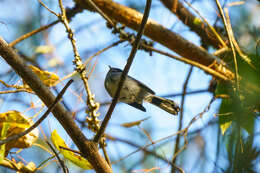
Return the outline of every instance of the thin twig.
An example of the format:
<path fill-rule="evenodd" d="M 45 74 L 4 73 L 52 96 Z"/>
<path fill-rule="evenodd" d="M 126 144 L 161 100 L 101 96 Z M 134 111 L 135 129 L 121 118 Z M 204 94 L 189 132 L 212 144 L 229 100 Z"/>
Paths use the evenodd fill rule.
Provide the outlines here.
<path fill-rule="evenodd" d="M 209 92 L 208 88 L 206 89 L 201 89 L 192 91 L 186 92 L 186 95 L 198 94 L 202 93 Z M 178 93 L 176 94 L 168 94 L 161 96 L 164 97 L 173 97 L 182 96 L 182 93 Z"/>
<path fill-rule="evenodd" d="M 18 85 L 12 85 L 8 84 L 5 82 L 1 80 L 0 79 L 0 83 L 2 83 L 5 87 L 10 88 L 22 89 L 25 87 Z"/>
<path fill-rule="evenodd" d="M 115 27 L 116 29 L 115 24 L 102 10 L 91 0 L 87 0 L 87 2 L 91 5 L 94 10 L 95 8 L 95 12 L 96 10 L 108 23 L 109 21 L 109 24 Z"/>
<path fill-rule="evenodd" d="M 175 133 L 165 137 L 161 138 L 157 140 L 153 141 L 153 143 L 150 143 L 142 147 L 145 148 L 146 148 L 152 145 L 158 144 L 159 143 L 165 140 L 169 140 L 170 138 L 174 137 L 179 134 L 183 133 L 185 129 L 181 130 Z M 115 164 L 121 161 L 134 154 L 135 153 L 136 153 L 142 149 L 138 149 L 134 151 L 121 158 L 117 160 L 112 162 L 112 164 Z M 202 128 L 194 130 L 195 131 L 189 132 L 189 136 L 190 135 L 196 134 L 205 129 L 205 127 L 202 127 Z M 217 121 L 211 121 L 205 126 L 208 126 L 213 125 L 217 123 Z M 111 138 L 113 141 L 112 136 L 110 136 L 106 134 L 107 137 L 111 137 Z M 166 143 L 171 142 L 172 140 L 168 141 L 164 142 Z"/>
<path fill-rule="evenodd" d="M 66 29 L 66 31 L 68 34 L 68 38 L 70 39 L 73 49 L 75 61 L 75 63 L 80 63 L 78 62 L 82 60 L 81 59 L 76 46 L 76 40 L 74 38 L 74 34 L 69 25 L 69 22 L 66 15 L 66 11 L 64 7 L 63 6 L 62 0 L 59 0 L 59 4 L 61 12 L 61 15 L 58 15 L 58 16 L 60 20 L 64 25 Z M 82 64 L 81 62 L 80 66 Z M 78 65 L 80 64 L 75 64 Z"/>
<path fill-rule="evenodd" d="M 70 39 L 72 47 L 73 47 L 74 57 L 73 63 L 74 63 L 76 67 L 76 71 L 80 74 L 82 80 L 86 91 L 87 93 L 87 103 L 89 110 L 87 110 L 87 114 L 88 113 L 90 117 L 87 119 L 90 129 L 95 132 L 99 129 L 99 124 L 100 120 L 98 118 L 99 115 L 98 110 L 100 106 L 100 104 L 94 100 L 94 96 L 91 92 L 88 82 L 88 79 L 86 75 L 86 71 L 85 67 L 82 62 L 82 60 L 77 49 L 76 42 L 76 41 L 74 38 L 74 34 L 72 30 L 69 25 L 69 22 L 66 15 L 66 11 L 64 7 L 63 6 L 62 0 L 59 0 L 59 4 L 61 12 L 61 14 L 59 17 L 61 21 L 64 25 L 68 34 L 68 38 Z"/>
<path fill-rule="evenodd" d="M 226 48 L 227 46 L 223 39 L 222 38 L 217 32 L 213 26 L 211 25 L 210 24 L 206 19 L 206 18 L 203 17 L 198 10 L 191 5 L 188 1 L 184 0 L 183 0 L 186 4 L 196 12 L 200 17 L 208 26 L 212 32 L 216 37 L 221 44 L 222 47 Z"/>
<path fill-rule="evenodd" d="M 117 41 L 106 47 L 101 50 L 100 50 L 93 55 L 87 58 L 87 59 L 84 63 L 84 67 L 95 57 L 99 55 L 105 51 L 109 49 L 118 45 L 119 44 L 124 42 L 126 40 L 121 40 Z"/>
<path fill-rule="evenodd" d="M 87 0 L 88 4 L 92 6 L 91 7 L 101 15 L 109 24 L 109 25 L 113 26 L 113 27 L 115 30 L 116 31 L 123 35 L 124 36 L 128 37 L 127 36 L 127 33 L 122 30 L 121 29 L 117 27 L 115 22 L 113 22 L 113 20 L 100 9 L 92 0 Z"/>
<path fill-rule="evenodd" d="M 111 44 L 111 45 L 108 46 L 97 52 L 93 55 L 87 58 L 84 63 L 83 66 L 85 69 L 86 67 L 86 66 L 91 60 L 92 59 L 97 56 L 109 49 L 123 42 L 124 42 L 124 40 L 120 40 L 116 42 Z M 77 74 L 77 71 L 73 71 L 73 72 L 67 75 L 61 79 L 57 81 L 54 85 L 54 86 L 56 85 L 62 81 L 67 79 Z M 86 77 L 89 78 L 89 77 L 90 76 Z"/>
<path fill-rule="evenodd" d="M 229 15 L 228 12 L 228 8 L 226 7 L 225 6 L 224 11 L 226 16 L 227 24 L 229 25 L 230 31 L 229 29 L 230 33 L 230 34 L 233 45 L 237 52 L 243 60 L 247 62 L 252 68 L 256 70 L 256 67 L 252 64 L 252 60 L 246 55 L 243 53 L 238 44 L 235 38 L 232 28 Z M 237 5 L 241 5 L 245 3 L 245 1 L 242 1 L 238 2 L 232 2 L 227 5 L 229 7 Z"/>
<path fill-rule="evenodd" d="M 18 43 L 38 33 L 45 30 L 58 23 L 59 23 L 59 20 L 57 20 L 47 25 L 45 25 L 39 28 L 32 31 L 21 36 L 15 40 L 10 43 L 9 44 L 10 47 L 12 47 L 16 45 Z"/>
<path fill-rule="evenodd" d="M 227 81 L 232 81 L 233 79 L 233 72 L 232 74 L 228 74 L 226 70 L 226 74 L 223 74 L 217 71 L 216 71 L 209 67 L 195 61 L 193 61 L 184 57 L 179 57 L 166 52 L 155 48 L 150 46 L 145 45 L 141 45 L 143 46 L 147 49 L 160 54 L 170 57 L 177 60 L 193 66 L 197 67 L 201 69 L 207 73 L 219 79 L 221 79 Z M 225 68 L 224 66 L 221 68 Z M 223 71 L 225 71 L 224 69 Z"/>
<path fill-rule="evenodd" d="M 60 20 L 57 20 L 49 24 L 43 26 L 30 32 L 23 35 L 18 38 L 10 43 L 9 42 L 9 46 L 13 47 L 14 46 L 18 43 L 38 33 L 47 29 L 56 24 L 60 22 Z M 68 16 L 69 20 L 70 19 L 79 11 L 81 10 L 77 7 L 73 7 L 75 8 L 69 9 L 67 10 Z"/>
<path fill-rule="evenodd" d="M 139 29 L 134 43 L 126 65 L 124 69 L 120 78 L 119 84 L 114 97 L 107 113 L 104 119 L 98 132 L 94 138 L 94 142 L 98 142 L 104 133 L 107 125 L 110 119 L 112 114 L 120 95 L 120 92 L 122 88 L 127 74 L 130 68 L 136 53 L 139 46 L 140 41 L 145 28 L 146 23 L 148 19 L 149 14 L 152 0 L 147 0 L 146 3 L 145 9 L 141 24 Z"/>
<path fill-rule="evenodd" d="M 51 13 L 58 17 L 60 15 L 56 13 L 50 9 L 40 0 L 37 1 L 46 9 Z"/>
<path fill-rule="evenodd" d="M 173 159 L 187 147 L 188 143 L 187 137 L 189 128 L 190 128 L 192 124 L 196 122 L 200 117 L 201 119 L 203 115 L 207 112 L 208 112 L 212 104 L 217 98 L 218 97 L 213 97 L 210 101 L 209 103 L 203 111 L 191 119 L 191 120 L 187 126 L 187 127 L 180 131 L 184 132 L 183 133 L 184 141 L 184 145 L 174 154 Z"/>
<path fill-rule="evenodd" d="M 184 83 L 183 88 L 181 102 L 181 108 L 179 121 L 178 130 L 179 132 L 182 128 L 184 107 L 185 99 L 188 83 L 190 79 L 192 73 L 193 67 L 192 65 L 189 70 L 188 74 Z M 179 134 L 178 133 L 176 140 L 174 148 L 174 156 L 176 155 L 177 156 L 176 154 L 179 150 L 179 144 L 181 135 Z M 175 164 L 176 164 L 176 161 L 177 157 L 174 157 L 172 159 L 172 163 Z M 172 168 L 171 172 L 174 173 L 176 171 L 175 167 L 172 167 Z"/>
<path fill-rule="evenodd" d="M 36 94 L 34 92 L 24 88 L 20 88 L 22 89 L 12 90 L 4 91 L 0 91 L 0 94 L 7 94 L 12 93 L 25 92 L 33 94 Z"/>
<path fill-rule="evenodd" d="M 147 149 L 132 142 L 127 140 L 115 137 L 112 137 L 114 140 L 125 143 L 129 145 L 137 148 L 144 151 L 146 153 L 152 155 L 157 158 L 158 158 L 167 163 L 175 167 L 181 172 L 184 173 L 184 170 L 176 165 L 175 165 L 170 161 L 161 156 L 154 152 Z"/>
<path fill-rule="evenodd" d="M 153 143 L 150 143 L 142 147 L 143 148 L 147 148 L 152 145 L 154 145 L 164 140 L 169 139 L 179 134 L 183 133 L 183 130 L 179 131 L 175 133 L 170 135 L 157 140 L 152 142 Z M 142 149 L 140 148 L 138 148 L 138 149 L 130 153 L 116 161 L 112 162 L 112 164 L 114 164 L 121 161 L 134 154 L 135 153 L 136 153 Z M 115 139 L 111 136 L 107 134 L 106 135 L 107 137 L 112 139 L 113 140 L 117 140 Z"/>
<path fill-rule="evenodd" d="M 10 85 L 1 80 L 0 79 L 0 83 L 2 83 L 5 87 L 10 88 L 16 88 L 17 90 L 0 91 L 0 94 L 5 94 L 14 93 L 23 92 L 27 92 L 33 94 L 34 94 L 34 92 L 30 90 L 25 88 L 24 86 L 16 85 Z"/>
<path fill-rule="evenodd" d="M 77 125 L 72 117 L 72 113 L 65 110 L 63 106 L 58 103 L 54 108 L 52 112 L 55 117 L 63 127 L 67 133 L 79 149 L 84 157 L 91 163 L 96 172 L 108 173 L 112 173 L 112 170 L 107 163 L 103 157 L 99 154 L 97 144 L 87 139 L 85 135 L 82 132 L 82 131 Z M 27 67 L 18 55 L 6 42 L 1 36 L 0 39 L 0 54 L 3 59 L 15 70 L 37 95 L 48 107 L 53 103 L 56 98 L 37 76 L 33 73 L 31 69 Z"/>
<path fill-rule="evenodd" d="M 186 95 L 197 94 L 204 93 L 205 92 L 209 92 L 209 90 L 207 89 L 202 89 L 198 90 L 192 91 L 186 93 Z M 182 93 L 175 93 L 177 94 L 173 94 L 159 95 L 159 96 L 168 98 L 182 96 Z M 105 101 L 107 102 L 103 102 L 99 105 L 104 106 L 111 104 L 111 101 Z M 79 110 L 77 111 L 81 111 L 83 110 Z"/>
<path fill-rule="evenodd" d="M 221 40 L 224 38 L 223 36 L 219 34 L 221 38 L 220 39 L 215 36 L 214 31 L 213 33 L 211 28 L 210 30 L 210 25 L 209 25 L 201 20 L 196 16 L 187 8 L 179 1 L 177 7 L 177 8 L 174 12 L 174 1 L 170 0 L 160 0 L 165 6 L 177 16 L 180 20 L 181 21 L 190 28 L 190 30 L 195 32 L 201 39 L 202 44 L 206 43 L 206 45 L 211 45 L 216 48 L 220 48 L 220 45 L 219 40 Z M 193 6 L 190 7 L 193 8 Z M 195 1 L 190 1 L 193 2 Z M 198 13 L 200 16 L 199 12 Z"/>
<path fill-rule="evenodd" d="M 111 163 L 107 152 L 106 147 L 102 144 L 101 146 L 105 159 L 110 167 L 111 167 Z"/>
<path fill-rule="evenodd" d="M 42 161 L 37 167 L 38 170 L 41 170 L 49 164 L 48 160 L 49 162 L 51 160 L 56 157 L 54 156 L 56 155 L 53 155 L 49 157 Z"/>
<path fill-rule="evenodd" d="M 69 172 L 67 166 L 65 165 L 63 159 L 62 161 L 60 157 L 59 156 L 59 155 L 51 144 L 46 140 L 47 141 L 45 141 L 50 148 L 53 152 L 56 158 L 57 158 L 61 168 L 62 168 L 63 172 L 64 173 L 68 173 Z"/>
<path fill-rule="evenodd" d="M 144 34 L 145 35 L 153 40 L 158 42 L 165 46 L 171 50 L 182 56 L 190 59 L 206 66 L 210 66 L 217 71 L 222 71 L 222 74 L 228 74 L 233 75 L 233 74 L 225 64 L 217 57 L 198 47 L 176 34 L 154 21 L 150 19 L 148 21 L 147 28 Z M 126 26 L 136 30 L 138 29 L 142 19 L 142 14 L 130 8 L 117 3 L 113 1 L 109 1 L 95 1 L 96 4 L 113 19 L 117 21 L 126 25 Z M 89 9 L 89 5 L 86 5 L 86 1 L 80 0 L 76 0 L 77 4 L 81 5 L 85 9 Z M 226 68 L 221 68 L 224 66 Z M 230 78 L 232 79 L 232 75 Z"/>
<path fill-rule="evenodd" d="M 235 79 L 236 87 L 236 91 L 239 91 L 239 87 L 238 74 L 238 69 L 236 55 L 235 49 L 232 41 L 232 29 L 229 22 L 229 25 L 228 23 L 225 16 L 223 11 L 221 5 L 218 0 L 215 0 L 216 3 L 220 13 L 225 29 L 227 33 L 228 38 L 230 45 L 233 55 L 233 59 L 235 68 Z"/>
<path fill-rule="evenodd" d="M 0 141 L 0 145 L 4 144 L 13 140 L 15 140 L 29 133 L 30 132 L 40 124 L 48 115 L 54 108 L 56 105 L 60 100 L 64 94 L 66 90 L 70 85 L 73 81 L 74 80 L 70 80 L 65 86 L 62 90 L 57 96 L 53 103 L 48 107 L 48 109 L 40 119 L 34 123 L 34 124 L 24 131 L 18 134 L 11 136 L 6 139 Z"/>
<path fill-rule="evenodd" d="M 192 119 L 189 123 L 187 127 L 184 129 L 187 129 L 196 121 L 200 118 L 202 118 L 203 114 L 204 114 L 209 111 L 212 104 L 218 97 L 212 97 L 212 98 L 209 103 L 203 111 L 194 117 Z"/>

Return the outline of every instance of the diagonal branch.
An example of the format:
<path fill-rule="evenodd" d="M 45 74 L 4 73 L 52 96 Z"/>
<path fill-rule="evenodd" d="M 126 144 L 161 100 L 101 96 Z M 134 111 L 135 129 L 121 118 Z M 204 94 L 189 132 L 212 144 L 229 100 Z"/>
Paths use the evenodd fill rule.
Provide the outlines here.
<path fill-rule="evenodd" d="M 121 89 L 122 89 L 125 79 L 132 63 L 136 54 L 137 50 L 139 46 L 142 35 L 144 32 L 145 26 L 147 22 L 150 10 L 152 0 L 147 0 L 144 13 L 141 24 L 139 29 L 135 40 L 130 54 L 125 67 L 121 75 L 119 82 L 118 87 L 116 91 L 115 95 L 112 101 L 112 103 L 103 121 L 99 130 L 94 139 L 95 142 L 98 142 L 104 133 L 105 131 L 105 129 L 111 117 L 113 111 L 119 98 Z"/>
<path fill-rule="evenodd" d="M 225 40 L 224 36 L 219 36 L 221 37 L 220 39 L 215 35 L 207 24 L 203 22 L 195 22 L 197 19 L 197 17 L 192 14 L 182 3 L 177 0 L 176 1 L 178 1 L 177 6 L 175 5 L 176 3 L 175 0 L 160 0 L 165 6 L 166 7 L 173 13 L 186 25 L 193 31 L 197 34 L 199 35 L 202 40 L 202 42 L 204 42 L 213 46 L 216 48 L 220 48 L 222 46 L 221 42 L 224 38 L 224 42 Z"/>
<path fill-rule="evenodd" d="M 97 144 L 87 139 L 84 135 L 79 127 L 75 123 L 72 117 L 71 113 L 65 110 L 63 106 L 58 103 L 55 107 L 52 112 L 55 117 L 61 124 L 68 134 L 79 149 L 83 156 L 91 163 L 97 173 L 110 173 L 113 172 L 102 156 L 99 154 Z M 15 70 L 37 95 L 44 103 L 49 108 L 56 98 L 51 92 L 42 82 L 32 71 L 31 69 L 26 66 L 22 60 L 12 48 L 0 37 L 0 56 Z"/>
<path fill-rule="evenodd" d="M 66 90 L 70 85 L 73 81 L 74 80 L 70 80 L 65 86 L 62 90 L 58 95 L 54 101 L 48 108 L 48 109 L 41 118 L 34 123 L 34 124 L 24 131 L 18 134 L 11 136 L 6 139 L 2 140 L 0 140 L 0 145 L 7 143 L 13 140 L 16 140 L 25 135 L 29 133 L 34 129 L 41 123 L 43 122 L 43 121 L 49 114 L 54 108 L 56 105 L 60 100 L 64 94 Z"/>
<path fill-rule="evenodd" d="M 228 79 L 233 79 L 234 77 L 233 73 L 231 72 L 219 58 L 209 53 L 205 50 L 199 47 L 185 39 L 179 35 L 164 27 L 155 21 L 150 19 L 149 18 L 145 27 L 144 35 L 159 43 L 180 55 L 205 66 L 209 66 L 213 69 L 225 75 L 228 74 L 232 74 L 226 77 L 230 78 Z M 124 25 L 135 30 L 138 30 L 143 16 L 140 12 L 115 2 L 111 0 L 93 0 L 94 3 L 108 16 L 112 19 L 123 24 Z M 84 0 L 74 0 L 77 5 L 83 8 L 88 9 L 88 5 L 86 4 Z"/>

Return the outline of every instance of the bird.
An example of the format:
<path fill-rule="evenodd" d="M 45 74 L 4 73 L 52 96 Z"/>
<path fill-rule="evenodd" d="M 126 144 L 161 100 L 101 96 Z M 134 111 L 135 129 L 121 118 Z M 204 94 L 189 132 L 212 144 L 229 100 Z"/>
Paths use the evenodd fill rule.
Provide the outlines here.
<path fill-rule="evenodd" d="M 169 99 L 164 98 L 159 96 L 156 96 L 154 91 L 141 82 L 130 76 L 126 76 L 123 86 L 120 92 L 119 101 L 125 103 L 138 109 L 144 112 L 146 112 L 146 110 L 144 106 L 143 107 L 143 102 L 147 102 L 152 104 L 160 108 L 169 113 L 174 115 L 178 115 L 180 108 L 177 103 Z M 122 70 L 118 68 L 116 68 L 109 66 L 110 69 L 107 74 L 104 82 L 105 88 L 111 97 L 114 97 L 119 83 L 122 72 Z"/>

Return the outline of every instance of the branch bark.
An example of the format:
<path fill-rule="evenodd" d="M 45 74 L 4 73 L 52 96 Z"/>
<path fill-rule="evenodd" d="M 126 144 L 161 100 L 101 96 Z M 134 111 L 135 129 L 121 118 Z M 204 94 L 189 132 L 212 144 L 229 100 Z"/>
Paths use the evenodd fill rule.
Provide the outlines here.
<path fill-rule="evenodd" d="M 150 19 L 148 19 L 147 23 L 145 28 L 144 35 L 159 43 L 180 55 L 186 58 L 199 63 L 206 66 L 211 66 L 212 69 L 225 75 L 230 79 L 234 78 L 233 72 L 232 72 L 223 64 L 219 58 L 209 53 L 205 50 L 199 47 L 185 39 L 179 35 L 175 33 L 164 27 L 155 21 Z M 107 15 L 114 20 L 123 24 L 137 31 L 142 21 L 143 14 L 135 10 L 115 2 L 111 0 L 93 0 L 94 3 Z M 74 0 L 77 5 L 88 10 L 89 7 L 85 0 Z"/>
<path fill-rule="evenodd" d="M 222 46 L 219 41 L 215 34 L 214 34 L 208 26 L 208 25 L 204 23 L 198 24 L 195 22 L 196 18 L 196 16 L 194 16 L 186 7 L 185 9 L 184 5 L 180 2 L 179 1 L 176 7 L 174 6 L 176 2 L 173 0 L 160 0 L 168 9 L 169 10 L 173 13 L 186 25 L 193 31 L 197 34 L 199 35 L 202 40 L 202 42 L 208 43 L 210 45 L 215 46 L 213 47 L 218 48 L 222 47 Z M 220 37 L 224 40 L 226 40 L 227 39 L 222 36 Z"/>
<path fill-rule="evenodd" d="M 52 112 L 55 117 L 61 124 L 79 149 L 83 156 L 91 163 L 97 173 L 112 173 L 112 170 L 101 155 L 99 154 L 97 144 L 87 139 L 84 135 L 80 129 L 75 123 L 70 113 L 66 111 L 62 105 L 58 103 L 55 107 Z M 48 108 L 55 101 L 55 96 L 51 92 L 42 82 L 31 70 L 31 69 L 26 66 L 22 60 L 10 46 L 0 37 L 0 54 L 3 59 L 15 70 L 37 95 L 43 102 Z"/>

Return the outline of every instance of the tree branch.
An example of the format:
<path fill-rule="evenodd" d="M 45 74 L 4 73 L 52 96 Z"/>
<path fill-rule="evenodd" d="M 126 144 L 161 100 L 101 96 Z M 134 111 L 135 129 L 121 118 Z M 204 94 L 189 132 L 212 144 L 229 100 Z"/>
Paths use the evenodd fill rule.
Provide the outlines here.
<path fill-rule="evenodd" d="M 136 54 L 137 50 L 139 46 L 142 35 L 144 32 L 145 26 L 147 22 L 150 10 L 152 0 L 147 0 L 144 13 L 140 27 L 138 30 L 138 32 L 134 43 L 126 65 L 121 75 L 117 90 L 108 111 L 103 121 L 99 130 L 94 139 L 95 142 L 98 142 L 104 133 L 105 131 L 105 129 L 111 117 L 113 111 L 119 98 L 121 89 L 122 89 L 124 82 L 131 65 Z"/>
<path fill-rule="evenodd" d="M 199 63 L 206 66 L 210 66 L 214 70 L 226 75 L 227 74 L 232 74 L 231 76 L 228 76 L 228 78 L 233 79 L 233 74 L 219 58 L 209 53 L 205 50 L 199 47 L 185 39 L 179 35 L 173 32 L 159 24 L 155 21 L 148 19 L 147 23 L 145 28 L 144 35 L 159 43 L 180 55 L 191 60 Z M 140 12 L 115 2 L 111 0 L 93 0 L 94 3 L 107 15 L 112 19 L 125 25 L 135 30 L 138 30 L 143 16 Z M 83 0 L 74 0 L 77 5 L 83 7 L 81 8 L 89 9 L 88 4 Z"/>
<path fill-rule="evenodd" d="M 62 105 L 58 103 L 53 110 L 52 113 L 61 124 L 79 149 L 83 156 L 91 163 L 97 173 L 110 173 L 113 172 L 102 156 L 99 154 L 97 144 L 87 139 L 84 135 L 80 129 L 75 123 L 70 113 L 66 111 Z M 50 91 L 42 82 L 32 71 L 31 69 L 26 66 L 22 60 L 10 46 L 0 37 L 0 55 L 22 78 L 45 104 L 48 108 L 55 101 L 55 97 Z"/>
<path fill-rule="evenodd" d="M 186 8 L 184 6 L 181 2 L 178 2 L 176 8 L 175 6 L 176 2 L 172 0 L 160 0 L 168 9 L 169 10 L 176 15 L 179 19 L 193 31 L 197 34 L 199 35 L 202 40 L 202 42 L 204 42 L 215 47 L 215 48 L 219 48 L 223 45 L 221 45 L 219 40 L 216 35 L 212 32 L 209 26 L 203 22 L 198 24 L 198 23 L 195 22 L 197 18 L 196 16 L 195 16 Z M 222 39 L 225 39 L 223 38 L 225 37 L 221 36 Z"/>
<path fill-rule="evenodd" d="M 65 92 L 66 90 L 70 85 L 73 81 L 74 80 L 70 80 L 65 86 L 62 90 L 58 95 L 54 101 L 48 108 L 48 109 L 41 118 L 34 123 L 34 124 L 24 131 L 18 134 L 11 136 L 6 139 L 2 140 L 0 140 L 0 147 L 3 144 L 7 143 L 13 140 L 16 140 L 25 135 L 29 133 L 39 125 L 49 114 L 60 100 Z"/>

